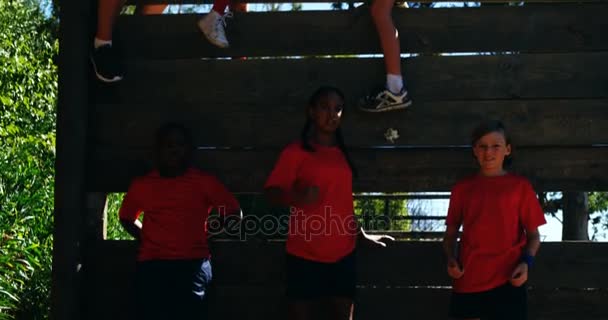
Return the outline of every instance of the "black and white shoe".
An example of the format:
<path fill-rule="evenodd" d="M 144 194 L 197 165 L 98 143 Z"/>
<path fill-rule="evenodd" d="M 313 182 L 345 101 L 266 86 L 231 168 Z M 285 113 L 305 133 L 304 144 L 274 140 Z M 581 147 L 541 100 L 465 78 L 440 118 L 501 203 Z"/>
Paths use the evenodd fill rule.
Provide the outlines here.
<path fill-rule="evenodd" d="M 404 109 L 408 107 L 413 103 L 409 96 L 407 91 L 404 87 L 400 93 L 396 94 L 384 88 L 379 90 L 374 94 L 369 95 L 363 98 L 361 102 L 359 107 L 362 111 L 369 112 L 383 112 L 395 110 Z"/>
<path fill-rule="evenodd" d="M 116 82 L 123 79 L 123 75 L 122 66 L 115 49 L 110 44 L 101 46 L 96 49 L 94 49 L 90 57 L 96 77 L 101 81 L 108 83 Z"/>

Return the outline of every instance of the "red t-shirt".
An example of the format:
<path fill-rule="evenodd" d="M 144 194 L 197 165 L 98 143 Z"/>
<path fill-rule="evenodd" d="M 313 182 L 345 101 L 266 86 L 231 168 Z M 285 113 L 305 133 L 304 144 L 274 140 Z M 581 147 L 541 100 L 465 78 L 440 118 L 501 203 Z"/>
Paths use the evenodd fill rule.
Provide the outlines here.
<path fill-rule="evenodd" d="M 337 147 L 330 147 L 313 144 L 314 152 L 305 151 L 298 142 L 289 145 L 283 150 L 264 187 L 277 187 L 288 193 L 294 185 L 301 187 L 319 187 L 319 197 L 316 204 L 297 206 L 287 198 L 285 202 L 290 205 L 289 232 L 286 247 L 287 253 L 309 260 L 328 263 L 335 262 L 346 256 L 354 250 L 357 231 L 356 221 L 354 217 L 352 186 L 352 173 L 342 151 Z"/>
<path fill-rule="evenodd" d="M 157 171 L 153 171 L 145 176 L 136 178 L 132 183 L 124 199 L 119 213 L 120 219 L 134 221 L 144 211 L 143 227 L 137 261 L 151 260 L 197 259 L 210 257 L 207 242 L 206 221 L 212 209 L 216 208 L 220 214 L 239 212 L 239 204 L 232 194 L 226 189 L 218 179 L 197 169 L 190 168 L 181 176 L 170 178 L 161 177 Z"/>
<path fill-rule="evenodd" d="M 502 176 L 488 177 L 477 175 L 459 181 L 452 190 L 446 224 L 452 226 L 463 226 L 460 247 L 459 260 L 464 269 L 464 274 L 461 279 L 454 280 L 454 291 L 463 293 L 487 291 L 502 285 L 508 282 L 516 265 L 520 262 L 522 251 L 527 241 L 525 230 L 535 231 L 537 227 L 546 223 L 543 211 L 532 187 L 526 178 L 512 174 L 507 174 Z"/>

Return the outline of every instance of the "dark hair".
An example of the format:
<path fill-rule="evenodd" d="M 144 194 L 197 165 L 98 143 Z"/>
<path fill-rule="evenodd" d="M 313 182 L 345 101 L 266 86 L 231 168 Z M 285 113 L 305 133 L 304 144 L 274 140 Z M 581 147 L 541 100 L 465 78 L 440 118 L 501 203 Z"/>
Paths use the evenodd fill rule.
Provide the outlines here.
<path fill-rule="evenodd" d="M 308 108 L 310 108 L 318 105 L 319 101 L 323 98 L 331 94 L 337 94 L 344 102 L 345 97 L 342 91 L 336 87 L 328 86 L 321 86 L 310 96 L 308 103 Z M 345 145 L 341 129 L 339 126 L 335 132 L 336 141 L 339 148 L 342 152 L 352 172 L 353 176 L 357 177 L 357 170 L 349 155 L 349 153 Z M 312 126 L 312 122 L 307 112 L 306 122 L 301 132 L 301 145 L 304 150 L 311 152 L 315 151 L 309 140 L 309 132 Z"/>
<path fill-rule="evenodd" d="M 162 140 L 168 136 L 173 133 L 178 133 L 182 135 L 188 148 L 191 150 L 194 148 L 192 134 L 190 130 L 185 126 L 179 123 L 175 123 L 167 123 L 163 125 L 156 130 L 155 137 L 155 147 L 157 151 Z"/>
<path fill-rule="evenodd" d="M 512 149 L 511 154 L 505 157 L 503 165 L 508 168 L 512 163 L 513 159 L 512 160 L 513 147 L 511 144 L 511 139 L 510 135 L 501 121 L 497 120 L 489 120 L 484 122 L 483 122 L 474 129 L 471 138 L 471 146 L 474 147 L 477 142 L 485 135 L 494 132 L 501 133 L 505 138 L 506 144 L 511 146 Z"/>

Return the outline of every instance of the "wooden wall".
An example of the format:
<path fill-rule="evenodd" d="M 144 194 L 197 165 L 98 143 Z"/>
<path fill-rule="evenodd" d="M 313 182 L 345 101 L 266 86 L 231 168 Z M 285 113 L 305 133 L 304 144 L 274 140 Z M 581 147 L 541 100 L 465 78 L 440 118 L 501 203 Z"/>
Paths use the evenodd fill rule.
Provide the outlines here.
<path fill-rule="evenodd" d="M 402 52 L 410 54 L 401 63 L 415 104 L 405 111 L 369 115 L 355 109 L 357 99 L 385 80 L 379 45 L 366 7 L 345 11 L 237 13 L 227 30 L 233 47 L 224 51 L 210 46 L 196 28 L 194 15 L 121 16 L 117 24 L 116 41 L 123 49 L 127 71 L 124 81 L 116 84 L 100 84 L 90 74 L 87 89 L 84 59 L 87 45 L 85 28 L 90 1 L 63 3 L 58 145 L 58 164 L 53 293 L 53 314 L 56 319 L 127 319 L 132 311 L 132 279 L 135 242 L 83 241 L 84 237 L 101 239 L 82 230 L 86 221 L 103 221 L 101 213 L 86 209 L 85 192 L 104 193 L 126 191 L 130 180 L 150 168 L 152 132 L 165 121 L 182 121 L 193 129 L 197 147 L 196 164 L 220 177 L 234 192 L 258 192 L 283 145 L 296 138 L 304 120 L 304 107 L 309 95 L 320 85 L 329 84 L 342 88 L 348 97 L 343 130 L 361 175 L 354 184 L 357 191 L 447 191 L 458 179 L 476 170 L 469 147 L 469 134 L 478 122 L 490 118 L 502 119 L 512 132 L 515 149 L 514 170 L 529 177 L 538 190 L 608 190 L 608 4 L 605 0 L 581 1 L 526 2 L 524 6 L 484 5 L 478 8 L 420 9 L 395 9 L 393 15 L 400 32 Z M 359 288 L 357 314 L 359 319 L 444 319 L 450 291 L 438 242 L 398 242 L 385 249 L 362 246 L 359 251 Z M 543 244 L 539 261 L 531 276 L 530 305 L 531 319 L 607 319 L 608 284 L 604 275 L 608 247 L 602 244 L 579 243 Z M 213 247 L 216 270 L 215 319 L 280 319 L 284 315 L 282 242 L 217 242 Z M 388 128 L 397 129 L 401 137 L 392 144 L 383 138 Z M 137 3 L 158 3 L 166 0 L 145 0 Z M 193 0 L 178 3 L 200 3 Z"/>
<path fill-rule="evenodd" d="M 123 44 L 127 68 L 125 80 L 116 85 L 94 84 L 90 110 L 87 191 L 125 191 L 132 177 L 150 166 L 150 147 L 154 130 L 166 121 L 180 121 L 192 127 L 199 150 L 197 164 L 215 173 L 234 191 L 258 193 L 281 148 L 287 143 L 297 138 L 304 121 L 304 109 L 308 96 L 321 84 L 331 84 L 344 89 L 348 99 L 343 123 L 346 141 L 353 150 L 355 162 L 362 173 L 354 188 L 358 191 L 447 191 L 457 179 L 475 170 L 475 163 L 468 148 L 470 131 L 482 120 L 492 118 L 502 119 L 511 131 L 516 150 L 514 170 L 530 177 L 539 190 L 608 190 L 608 74 L 608 18 L 608 3 L 526 3 L 522 6 L 483 6 L 476 8 L 394 9 L 394 18 L 399 28 L 402 52 L 415 54 L 403 60 L 403 70 L 415 104 L 409 110 L 369 115 L 356 109 L 357 99 L 385 81 L 382 57 L 359 59 L 354 54 L 379 54 L 380 50 L 367 7 L 344 11 L 323 11 L 240 13 L 228 24 L 228 34 L 233 45 L 229 50 L 220 50 L 207 43 L 196 27 L 196 15 L 122 16 L 116 34 Z M 393 143 L 385 141 L 384 134 L 389 127 L 398 130 L 400 138 Z"/>
<path fill-rule="evenodd" d="M 358 288 L 356 302 L 356 319 L 382 320 L 405 319 L 411 320 L 424 319 L 438 320 L 447 318 L 451 283 L 447 275 L 440 242 L 393 242 L 386 248 L 364 244 L 358 247 Z M 605 274 L 605 267 L 608 263 L 608 244 L 567 243 L 543 243 L 537 262 L 530 275 L 529 306 L 530 319 L 543 320 L 605 320 L 608 316 L 605 304 L 608 298 L 608 278 Z M 284 243 L 280 241 L 257 242 L 221 241 L 212 244 L 212 249 L 215 285 L 211 307 L 211 319 L 236 320 L 248 319 L 255 320 L 261 319 L 274 320 L 285 319 L 284 274 Z M 104 241 L 91 246 L 84 267 L 89 269 L 84 285 L 90 295 L 86 306 L 90 320 L 101 319 L 126 320 L 133 312 L 133 289 L 132 285 L 136 248 L 134 242 Z"/>

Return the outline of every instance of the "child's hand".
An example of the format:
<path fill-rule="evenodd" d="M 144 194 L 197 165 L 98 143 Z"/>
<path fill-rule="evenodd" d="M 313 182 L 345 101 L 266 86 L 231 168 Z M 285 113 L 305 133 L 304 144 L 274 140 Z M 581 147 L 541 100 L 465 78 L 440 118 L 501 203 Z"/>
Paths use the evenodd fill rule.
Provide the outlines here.
<path fill-rule="evenodd" d="M 395 238 L 392 237 L 388 235 L 373 235 L 365 234 L 364 232 L 364 237 L 369 240 L 383 247 L 385 247 L 388 245 L 385 243 L 381 241 L 385 239 L 388 240 L 395 241 Z"/>
<path fill-rule="evenodd" d="M 522 286 L 527 280 L 528 278 L 528 265 L 524 262 L 522 262 L 517 265 L 511 276 L 510 282 L 513 286 L 518 287 Z"/>
<path fill-rule="evenodd" d="M 461 267 L 457 260 L 453 258 L 450 258 L 447 265 L 447 271 L 450 277 L 454 279 L 458 279 L 462 277 L 464 273 L 464 271 Z"/>

